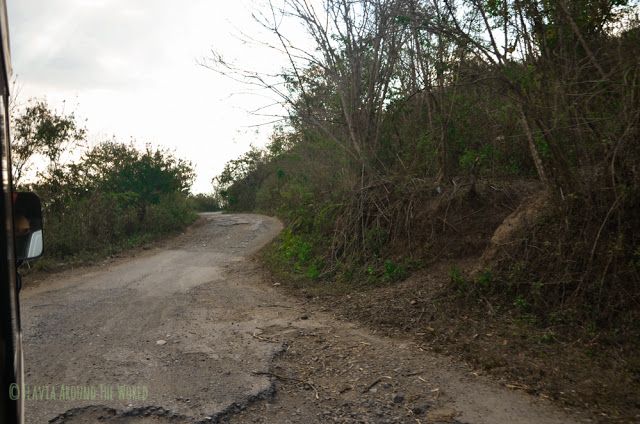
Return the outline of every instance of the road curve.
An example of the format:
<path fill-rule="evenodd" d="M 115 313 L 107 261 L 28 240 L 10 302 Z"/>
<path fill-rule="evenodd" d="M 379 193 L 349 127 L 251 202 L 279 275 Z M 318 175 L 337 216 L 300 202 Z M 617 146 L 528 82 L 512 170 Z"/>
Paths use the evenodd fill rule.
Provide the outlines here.
<path fill-rule="evenodd" d="M 51 275 L 40 281 L 28 281 L 21 295 L 26 382 L 22 395 L 26 397 L 27 423 L 156 423 L 261 422 L 265 423 L 384 422 L 518 423 L 557 424 L 578 421 L 552 406 L 520 392 L 501 387 L 453 361 L 424 351 L 412 342 L 379 337 L 368 330 L 334 319 L 327 310 L 292 299 L 263 281 L 263 274 L 252 256 L 283 228 L 277 219 L 252 214 L 203 214 L 199 222 L 180 236 L 161 246 L 97 266 Z"/>

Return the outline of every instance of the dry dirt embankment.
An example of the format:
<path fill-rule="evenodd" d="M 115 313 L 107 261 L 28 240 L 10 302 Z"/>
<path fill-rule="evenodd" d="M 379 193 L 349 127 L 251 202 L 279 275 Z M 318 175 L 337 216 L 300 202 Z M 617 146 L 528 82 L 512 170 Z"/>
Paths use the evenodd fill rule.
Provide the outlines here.
<path fill-rule="evenodd" d="M 271 246 L 263 256 L 272 271 L 274 281 L 283 282 L 293 295 L 300 296 L 321 307 L 329 308 L 338 319 L 358 323 L 379 334 L 409 341 L 429 351 L 469 365 L 475 374 L 485 375 L 503 387 L 519 390 L 566 407 L 588 411 L 596 422 L 640 422 L 640 392 L 638 342 L 633 333 L 616 326 L 596 326 L 577 313 L 589 307 L 587 297 L 561 302 L 550 293 L 535 292 L 536 280 L 526 280 L 508 270 L 519 267 L 528 271 L 549 272 L 541 263 L 539 268 L 526 262 L 522 246 L 542 250 L 551 262 L 557 254 L 555 245 L 542 243 L 531 235 L 548 221 L 549 197 L 542 191 L 533 191 L 526 196 L 515 197 L 507 204 L 500 198 L 468 199 L 434 208 L 414 227 L 416 234 L 431 234 L 430 241 L 411 250 L 402 245 L 389 247 L 384 253 L 398 262 L 403 258 L 418 257 L 430 262 L 405 280 L 393 282 L 383 278 L 344 278 L 339 274 L 334 281 L 311 281 L 287 269 L 280 245 Z M 563 285 L 550 278 L 544 283 L 552 287 Z M 531 296 L 522 295 L 531 287 Z M 429 231 L 429 224 L 437 231 Z"/>

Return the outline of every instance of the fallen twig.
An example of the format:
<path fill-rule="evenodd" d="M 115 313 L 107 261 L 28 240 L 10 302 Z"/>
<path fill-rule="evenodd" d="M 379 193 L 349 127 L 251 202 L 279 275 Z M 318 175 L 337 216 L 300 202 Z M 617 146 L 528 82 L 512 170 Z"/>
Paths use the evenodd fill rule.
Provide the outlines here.
<path fill-rule="evenodd" d="M 292 377 L 281 376 L 281 375 L 270 372 L 264 371 L 256 371 L 251 373 L 254 375 L 263 375 L 267 376 L 283 381 L 290 381 L 305 385 L 307 385 L 314 390 L 316 399 L 319 399 L 319 394 L 317 389 L 311 382 Z"/>
<path fill-rule="evenodd" d="M 380 377 L 373 382 L 366 388 L 362 391 L 363 394 L 368 392 L 374 387 L 382 381 L 382 380 Z"/>

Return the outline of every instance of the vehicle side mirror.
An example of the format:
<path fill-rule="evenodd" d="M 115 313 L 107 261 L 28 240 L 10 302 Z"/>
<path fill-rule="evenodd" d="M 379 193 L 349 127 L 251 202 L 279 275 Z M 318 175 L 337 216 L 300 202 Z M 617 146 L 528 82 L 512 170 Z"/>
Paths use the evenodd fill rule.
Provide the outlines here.
<path fill-rule="evenodd" d="M 16 259 L 20 261 L 36 259 L 43 254 L 43 232 L 41 203 L 39 198 L 35 193 L 29 192 L 19 192 L 14 194 L 14 223 Z"/>

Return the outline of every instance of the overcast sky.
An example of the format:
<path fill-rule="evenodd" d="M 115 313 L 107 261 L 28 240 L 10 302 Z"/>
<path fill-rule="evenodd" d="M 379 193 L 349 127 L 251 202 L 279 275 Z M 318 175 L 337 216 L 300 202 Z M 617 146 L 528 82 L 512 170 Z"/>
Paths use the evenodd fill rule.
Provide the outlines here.
<path fill-rule="evenodd" d="M 244 43 L 238 39 L 239 29 L 255 34 L 258 30 L 251 18 L 251 11 L 256 7 L 253 1 L 182 0 L 8 0 L 8 7 L 14 76 L 18 75 L 19 103 L 33 97 L 45 98 L 58 110 L 72 111 L 85 122 L 93 142 L 112 137 L 127 142 L 132 138 L 141 146 L 147 142 L 175 150 L 177 155 L 194 162 L 198 175 L 194 192 L 209 192 L 211 178 L 219 172 L 226 161 L 247 150 L 250 144 L 263 145 L 270 131 L 268 127 L 250 127 L 268 120 L 245 112 L 270 103 L 264 97 L 238 93 L 247 92 L 246 88 L 198 65 L 196 61 L 210 55 L 211 48 L 224 53 L 225 57 L 270 70 L 281 67 L 284 61 L 274 52 Z"/>

